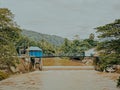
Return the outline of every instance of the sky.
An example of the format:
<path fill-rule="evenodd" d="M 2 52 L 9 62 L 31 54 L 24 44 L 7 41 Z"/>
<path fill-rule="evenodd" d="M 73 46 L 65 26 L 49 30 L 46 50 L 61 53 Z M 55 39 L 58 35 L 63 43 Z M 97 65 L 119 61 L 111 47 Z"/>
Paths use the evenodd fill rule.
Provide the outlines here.
<path fill-rule="evenodd" d="M 95 33 L 96 31 L 94 28 L 113 22 L 116 19 L 120 19 L 120 0 L 0 0 L 0 7 L 5 8 L 9 8 L 15 16 L 15 20 L 19 26 L 23 29 L 25 29 L 35 31 L 46 34 L 55 35 L 57 35 L 66 38 L 73 39 L 75 35 L 79 35 L 80 39 L 83 39 L 88 38 L 90 33 Z"/>

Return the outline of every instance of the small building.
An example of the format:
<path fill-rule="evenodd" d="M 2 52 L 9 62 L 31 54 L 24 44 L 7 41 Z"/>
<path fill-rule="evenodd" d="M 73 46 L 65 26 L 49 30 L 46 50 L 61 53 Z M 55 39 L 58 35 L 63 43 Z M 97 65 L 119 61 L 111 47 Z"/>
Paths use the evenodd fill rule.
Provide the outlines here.
<path fill-rule="evenodd" d="M 40 47 L 34 47 L 32 46 L 28 48 L 29 53 L 28 51 L 28 53 L 30 57 L 41 58 L 43 56 L 42 49 L 38 48 Z"/>

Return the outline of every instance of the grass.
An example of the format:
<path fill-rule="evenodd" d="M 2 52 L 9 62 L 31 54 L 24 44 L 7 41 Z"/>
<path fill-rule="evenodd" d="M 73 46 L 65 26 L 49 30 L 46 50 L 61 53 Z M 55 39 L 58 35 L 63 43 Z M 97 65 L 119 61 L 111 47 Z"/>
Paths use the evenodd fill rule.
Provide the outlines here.
<path fill-rule="evenodd" d="M 80 61 L 70 60 L 66 58 L 45 58 L 41 59 L 43 60 L 43 66 L 84 66 L 84 64 Z"/>

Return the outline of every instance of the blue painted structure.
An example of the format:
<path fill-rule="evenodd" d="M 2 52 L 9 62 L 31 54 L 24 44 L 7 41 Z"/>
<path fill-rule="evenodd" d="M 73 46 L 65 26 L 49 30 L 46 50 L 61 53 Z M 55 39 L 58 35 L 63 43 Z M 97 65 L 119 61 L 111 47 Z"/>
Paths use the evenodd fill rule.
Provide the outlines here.
<path fill-rule="evenodd" d="M 30 48 L 29 46 L 29 55 L 30 57 L 34 57 L 41 58 L 43 56 L 42 49 L 38 48 L 40 47 L 35 47 L 31 46 Z"/>

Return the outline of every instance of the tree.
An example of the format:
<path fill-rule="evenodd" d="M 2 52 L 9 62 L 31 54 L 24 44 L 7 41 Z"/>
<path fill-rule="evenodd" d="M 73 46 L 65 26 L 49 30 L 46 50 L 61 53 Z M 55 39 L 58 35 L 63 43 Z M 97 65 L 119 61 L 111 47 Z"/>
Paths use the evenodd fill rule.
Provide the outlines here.
<path fill-rule="evenodd" d="M 6 8 L 0 8 L 0 37 L 6 39 L 7 40 L 15 43 L 16 41 L 16 39 L 17 41 L 20 36 L 20 35 L 21 29 L 20 31 L 18 24 L 17 26 L 16 22 L 13 21 L 13 17 L 15 16 L 11 13 L 11 11 Z"/>
<path fill-rule="evenodd" d="M 89 36 L 90 41 L 91 40 L 94 40 L 94 36 L 95 37 L 93 33 L 92 32 Z"/>
<path fill-rule="evenodd" d="M 38 47 L 42 48 L 44 54 L 52 55 L 55 54 L 55 50 L 54 46 L 45 40 L 44 39 L 40 41 L 37 46 L 40 46 Z"/>
<path fill-rule="evenodd" d="M 100 62 L 102 70 L 109 64 L 120 64 L 120 44 L 119 46 L 120 42 L 120 19 L 116 20 L 115 21 L 115 22 L 102 26 L 95 28 L 97 29 L 97 33 L 99 33 L 98 39 L 99 37 L 100 41 L 97 47 L 97 50 L 102 52 L 100 53 L 101 61 L 102 62 Z"/>
<path fill-rule="evenodd" d="M 16 41 L 15 47 L 17 51 L 18 54 L 20 54 L 19 50 L 20 52 L 20 48 L 21 49 L 25 50 L 26 49 L 30 46 L 37 46 L 37 43 L 36 42 L 32 40 L 27 37 L 21 36 L 17 42 Z M 24 51 L 23 50 L 23 52 L 24 52 Z"/>
<path fill-rule="evenodd" d="M 63 46 L 62 44 L 61 49 L 62 53 L 67 54 L 70 52 L 71 47 L 71 43 L 66 37 L 64 40 Z"/>
<path fill-rule="evenodd" d="M 78 54 L 81 52 L 80 41 L 78 40 L 73 40 L 72 44 L 71 45 L 71 53 Z"/>
<path fill-rule="evenodd" d="M 86 39 L 80 42 L 81 51 L 83 51 L 83 52 L 93 47 L 91 45 L 89 42 L 89 39 Z"/>
<path fill-rule="evenodd" d="M 11 11 L 6 8 L 0 8 L 0 49 L 1 47 L 0 54 L 0 64 L 5 65 L 7 65 L 9 68 L 11 65 L 15 65 L 16 59 L 17 61 L 16 56 L 17 53 L 16 52 L 15 45 L 21 35 L 20 33 L 21 31 L 19 28 L 19 27 L 13 20 L 14 15 L 11 13 Z"/>

